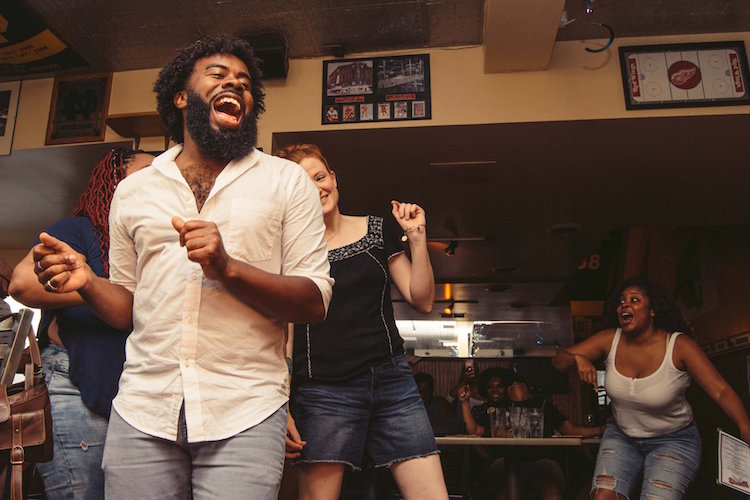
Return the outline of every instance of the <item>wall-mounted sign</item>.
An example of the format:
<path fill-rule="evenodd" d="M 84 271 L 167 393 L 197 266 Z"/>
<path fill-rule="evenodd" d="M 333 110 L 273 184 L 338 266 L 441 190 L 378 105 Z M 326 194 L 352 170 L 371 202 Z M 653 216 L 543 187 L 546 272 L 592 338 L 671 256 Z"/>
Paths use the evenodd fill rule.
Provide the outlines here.
<path fill-rule="evenodd" d="M 621 71 L 627 109 L 640 109 L 750 104 L 750 92 L 748 88 L 750 77 L 747 58 L 743 41 L 719 42 L 634 46 L 619 47 Z"/>
<path fill-rule="evenodd" d="M 97 141 L 104 140 L 105 134 L 105 119 L 108 111 L 111 81 L 111 74 L 99 74 L 73 77 L 56 78 L 54 86 L 45 145 Z"/>
<path fill-rule="evenodd" d="M 396 56 L 323 61 L 323 74 L 322 124 L 431 119 L 429 54 Z"/>
<path fill-rule="evenodd" d="M 0 76 L 7 76 L 26 75 L 55 72 L 74 67 L 86 66 L 88 63 L 54 34 L 32 11 L 28 9 L 20 2 L 0 2 Z"/>

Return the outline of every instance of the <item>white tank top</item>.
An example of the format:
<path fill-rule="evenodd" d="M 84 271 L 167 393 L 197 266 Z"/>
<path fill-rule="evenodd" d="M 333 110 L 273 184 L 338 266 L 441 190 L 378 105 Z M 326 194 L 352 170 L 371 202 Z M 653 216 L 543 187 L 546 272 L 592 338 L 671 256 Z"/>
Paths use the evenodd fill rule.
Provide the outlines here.
<path fill-rule="evenodd" d="M 654 373 L 642 378 L 625 377 L 616 370 L 615 359 L 621 333 L 618 327 L 614 336 L 609 354 L 605 361 L 606 374 L 605 389 L 612 402 L 612 412 L 616 422 L 626 435 L 635 438 L 646 438 L 664 435 L 684 428 L 692 422 L 694 412 L 685 397 L 685 392 L 690 384 L 690 378 L 687 372 L 678 369 L 673 362 L 673 352 L 675 341 L 681 333 L 676 332 L 669 336 L 665 356 L 660 366 Z"/>

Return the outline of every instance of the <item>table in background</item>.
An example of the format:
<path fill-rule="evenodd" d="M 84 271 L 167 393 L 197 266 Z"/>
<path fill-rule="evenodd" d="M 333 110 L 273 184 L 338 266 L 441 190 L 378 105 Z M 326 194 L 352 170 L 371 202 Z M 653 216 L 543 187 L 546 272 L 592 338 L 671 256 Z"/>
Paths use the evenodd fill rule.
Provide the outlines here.
<path fill-rule="evenodd" d="M 579 436 L 565 436 L 541 438 L 499 438 L 459 435 L 457 436 L 440 436 L 435 438 L 438 445 L 455 445 L 464 446 L 468 445 L 487 446 L 504 446 L 511 447 L 511 452 L 507 457 L 506 468 L 509 473 L 506 479 L 506 499 L 515 500 L 521 496 L 517 483 L 518 474 L 513 451 L 518 446 L 547 446 L 580 447 L 586 445 L 598 445 L 601 438 L 583 438 Z"/>

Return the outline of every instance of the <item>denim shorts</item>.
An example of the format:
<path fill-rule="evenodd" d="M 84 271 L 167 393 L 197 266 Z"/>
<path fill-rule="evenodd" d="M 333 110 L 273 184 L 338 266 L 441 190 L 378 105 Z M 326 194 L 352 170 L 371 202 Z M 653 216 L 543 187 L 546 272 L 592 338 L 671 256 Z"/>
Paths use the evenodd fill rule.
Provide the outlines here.
<path fill-rule="evenodd" d="M 404 356 L 400 355 L 386 363 L 372 368 L 365 374 L 337 384 L 307 383 L 296 388 L 292 398 L 292 412 L 302 439 L 307 442 L 296 462 L 301 463 L 325 462 L 345 464 L 354 469 L 360 469 L 366 454 L 376 467 L 385 467 L 397 462 L 438 453 L 437 446 L 424 405 L 421 400 L 410 368 Z"/>
<path fill-rule="evenodd" d="M 605 489 L 612 490 L 628 498 L 642 478 L 641 499 L 650 498 L 678 499 L 682 498 L 696 474 L 701 461 L 701 442 L 695 422 L 683 429 L 661 436 L 650 438 L 632 438 L 624 434 L 611 418 L 607 424 L 599 449 L 593 478 L 592 489 Z"/>

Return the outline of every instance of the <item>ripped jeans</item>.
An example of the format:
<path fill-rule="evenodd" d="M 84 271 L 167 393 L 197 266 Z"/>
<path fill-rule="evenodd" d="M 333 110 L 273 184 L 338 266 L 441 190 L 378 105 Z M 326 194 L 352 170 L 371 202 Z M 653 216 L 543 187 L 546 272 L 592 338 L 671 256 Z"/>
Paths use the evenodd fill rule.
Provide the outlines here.
<path fill-rule="evenodd" d="M 701 440 L 694 422 L 684 429 L 661 436 L 650 438 L 633 438 L 626 436 L 612 418 L 607 423 L 599 448 L 592 484 L 592 492 L 597 489 L 612 490 L 629 498 L 642 476 L 641 499 L 654 500 L 658 499 L 675 500 L 682 498 L 697 472 L 701 458 Z"/>

